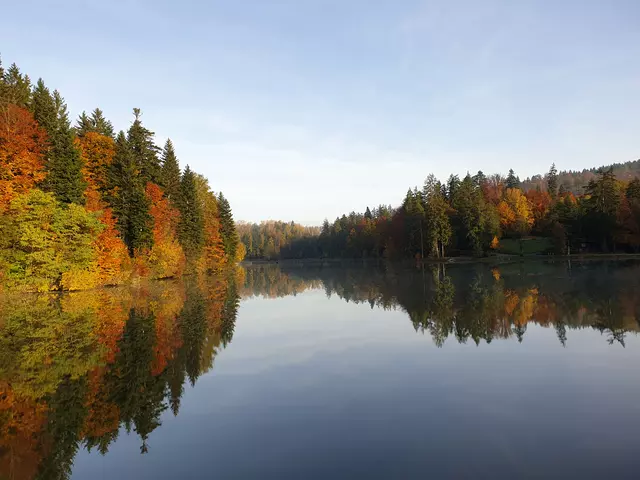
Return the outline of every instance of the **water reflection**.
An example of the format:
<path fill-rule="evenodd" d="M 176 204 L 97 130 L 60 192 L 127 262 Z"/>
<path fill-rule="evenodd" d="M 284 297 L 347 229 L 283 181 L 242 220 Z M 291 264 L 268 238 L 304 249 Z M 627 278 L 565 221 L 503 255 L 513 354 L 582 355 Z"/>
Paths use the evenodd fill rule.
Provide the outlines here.
<path fill-rule="evenodd" d="M 394 267 L 301 267 L 268 265 L 240 270 L 222 278 L 194 279 L 184 282 L 155 282 L 128 289 L 108 289 L 62 295 L 4 296 L 0 302 L 0 479 L 70 478 L 73 461 L 81 448 L 106 454 L 123 430 L 137 436 L 140 453 L 154 451 L 150 436 L 160 425 L 163 415 L 179 415 L 186 382 L 194 386 L 201 376 L 212 369 L 217 355 L 233 338 L 240 298 L 262 297 L 271 298 L 298 295 L 308 290 L 323 291 L 329 296 L 374 308 L 403 310 L 416 331 L 429 336 L 440 348 L 447 342 L 490 343 L 499 339 L 526 342 L 528 325 L 535 324 L 554 330 L 561 345 L 571 344 L 573 330 L 590 328 L 600 331 L 607 343 L 624 347 L 626 336 L 638 332 L 640 313 L 640 267 L 637 263 L 613 264 L 598 262 L 579 264 L 515 264 L 492 269 L 483 265 L 434 266 L 425 270 Z"/>
<path fill-rule="evenodd" d="M 148 437 L 161 423 L 161 414 L 168 409 L 178 416 L 185 381 L 194 385 L 200 376 L 212 368 L 215 357 L 232 339 L 239 299 L 234 277 L 186 282 L 157 282 L 134 289 L 108 289 L 62 295 L 4 297 L 0 308 L 0 478 L 69 478 L 75 454 L 81 447 L 106 453 L 117 438 L 121 427 L 138 435 L 142 454 L 148 452 Z"/>
<path fill-rule="evenodd" d="M 469 341 L 490 343 L 495 339 L 515 338 L 522 343 L 530 323 L 555 329 L 561 345 L 567 345 L 569 330 L 587 328 L 599 330 L 610 344 L 624 345 L 626 334 L 639 331 L 640 309 L 640 265 L 636 262 L 617 263 L 589 262 L 578 264 L 574 263 L 522 263 L 491 268 L 485 265 L 433 265 L 425 269 L 395 268 L 389 266 L 367 267 L 305 267 L 268 265 L 247 269 L 243 293 L 270 297 L 290 295 L 309 289 L 323 288 L 328 296 L 336 295 L 347 302 L 367 303 L 373 308 L 400 309 L 406 312 L 416 331 L 430 334 L 436 345 L 441 346 L 449 336 L 461 343 Z"/>

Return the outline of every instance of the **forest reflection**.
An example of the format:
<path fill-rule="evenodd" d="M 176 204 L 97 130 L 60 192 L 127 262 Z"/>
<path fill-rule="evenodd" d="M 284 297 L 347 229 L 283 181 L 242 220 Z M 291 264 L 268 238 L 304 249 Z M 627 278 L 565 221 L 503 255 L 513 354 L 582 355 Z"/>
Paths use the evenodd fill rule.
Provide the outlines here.
<path fill-rule="evenodd" d="M 596 262 L 581 264 L 514 264 L 491 269 L 483 265 L 434 266 L 423 270 L 396 266 L 304 267 L 269 265 L 241 268 L 222 277 L 145 283 L 133 288 L 115 288 L 65 294 L 0 296 L 0 479 L 70 478 L 74 457 L 82 449 L 107 453 L 123 430 L 138 437 L 141 454 L 154 450 L 148 438 L 161 424 L 163 414 L 178 415 L 186 381 L 194 386 L 200 377 L 213 368 L 216 355 L 232 341 L 240 298 L 262 297 L 273 298 L 296 295 L 312 290 L 353 303 L 364 303 L 373 308 L 403 310 L 416 331 L 428 334 L 439 347 L 450 337 L 457 342 L 489 343 L 495 339 L 525 340 L 528 325 L 535 324 L 554 329 L 562 346 L 571 342 L 571 329 L 597 329 L 609 343 L 624 346 L 626 335 L 639 330 L 640 306 L 640 268 L 637 263 Z"/>
<path fill-rule="evenodd" d="M 60 295 L 30 295 L 3 297 L 0 303 L 0 479 L 69 478 L 74 457 L 81 447 L 106 453 L 117 438 L 121 427 L 139 436 L 141 453 L 147 453 L 149 435 L 161 425 L 161 415 L 168 409 L 178 416 L 185 382 L 194 385 L 200 376 L 212 369 L 215 357 L 232 339 L 239 300 L 236 271 L 223 278 L 193 279 L 186 282 L 153 282 L 130 289 L 105 289 Z"/>
<path fill-rule="evenodd" d="M 437 346 L 442 346 L 447 338 L 452 337 L 458 342 L 490 343 L 495 339 L 515 338 L 522 343 L 528 325 L 533 324 L 555 329 L 559 342 L 566 346 L 568 330 L 591 328 L 600 331 L 610 344 L 625 345 L 625 336 L 630 332 L 638 333 L 640 316 L 640 264 L 632 262 L 541 263 L 537 262 L 504 265 L 493 268 L 483 265 L 432 265 L 423 269 L 394 267 L 389 265 L 340 267 L 328 266 L 305 267 L 268 265 L 251 267 L 246 270 L 243 295 L 259 295 L 271 298 L 298 294 L 306 290 L 322 288 L 328 297 L 335 295 L 348 302 L 367 303 L 373 308 L 398 309 L 406 312 L 416 331 L 429 334 Z"/>

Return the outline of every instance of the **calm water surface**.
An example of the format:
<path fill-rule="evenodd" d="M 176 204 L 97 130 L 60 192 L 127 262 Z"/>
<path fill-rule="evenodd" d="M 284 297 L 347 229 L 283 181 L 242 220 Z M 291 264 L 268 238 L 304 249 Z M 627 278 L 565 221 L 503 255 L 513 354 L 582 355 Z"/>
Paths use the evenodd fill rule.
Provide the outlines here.
<path fill-rule="evenodd" d="M 126 290 L 114 289 L 57 296 L 5 297 L 0 306 L 0 478 L 138 479 L 143 478 L 588 478 L 639 478 L 640 460 L 636 441 L 640 438 L 640 340 L 640 263 L 573 263 L 435 267 L 426 269 L 369 267 L 249 267 L 220 278 L 186 282 L 161 282 Z"/>

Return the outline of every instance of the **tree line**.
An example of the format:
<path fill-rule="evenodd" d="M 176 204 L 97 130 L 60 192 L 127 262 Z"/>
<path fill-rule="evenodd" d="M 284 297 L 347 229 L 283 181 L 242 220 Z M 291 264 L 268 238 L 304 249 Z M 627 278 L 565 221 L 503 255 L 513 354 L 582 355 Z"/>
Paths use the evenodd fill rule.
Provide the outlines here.
<path fill-rule="evenodd" d="M 295 238 L 287 250 L 287 257 L 368 258 L 403 259 L 440 258 L 455 256 L 485 256 L 497 252 L 517 254 L 568 254 L 580 252 L 640 252 L 640 179 L 618 180 L 610 167 L 599 169 L 580 196 L 570 192 L 559 183 L 558 173 L 554 164 L 545 176 L 545 185 L 524 191 L 520 180 L 512 169 L 507 176 L 495 175 L 487 176 L 480 171 L 475 175 L 467 174 L 464 179 L 452 174 L 444 184 L 433 175 L 429 175 L 421 188 L 409 189 L 398 208 L 382 206 L 360 213 L 352 212 L 337 218 L 331 223 L 325 220 L 318 236 L 305 238 L 300 244 Z"/>
<path fill-rule="evenodd" d="M 168 139 L 162 149 L 155 144 L 155 134 L 144 125 L 140 109 L 133 108 L 133 121 L 127 131 L 116 131 L 98 107 L 89 114 L 83 112 L 72 126 L 65 101 L 57 90 L 50 90 L 40 78 L 35 84 L 14 64 L 5 70 L 0 62 L 0 243 L 0 273 L 2 285 L 27 290 L 74 290 L 122 283 L 136 276 L 166 278 L 188 273 L 214 272 L 243 258 L 243 249 L 239 242 L 230 205 L 222 193 L 214 193 L 205 177 L 186 167 L 181 170 L 172 141 Z"/>
<path fill-rule="evenodd" d="M 579 171 L 560 171 L 557 173 L 558 177 L 558 186 L 565 191 L 569 191 L 577 195 L 584 193 L 584 188 L 588 185 L 590 181 L 596 179 L 599 168 L 590 168 Z M 628 182 L 640 176 L 640 159 L 621 163 L 615 163 L 608 166 L 600 167 L 605 169 L 612 168 L 615 176 L 619 179 Z M 546 176 L 538 174 L 523 180 L 521 187 L 524 191 L 533 190 L 537 188 L 545 189 L 546 181 Z"/>
<path fill-rule="evenodd" d="M 319 227 L 301 225 L 294 222 L 270 221 L 264 221 L 259 224 L 241 222 L 237 226 L 240 239 L 246 249 L 246 258 L 251 259 L 261 258 L 266 259 L 287 258 L 300 252 L 305 256 L 312 256 L 315 251 L 315 239 L 320 233 Z M 295 244 L 295 252 L 292 253 L 292 244 Z"/>

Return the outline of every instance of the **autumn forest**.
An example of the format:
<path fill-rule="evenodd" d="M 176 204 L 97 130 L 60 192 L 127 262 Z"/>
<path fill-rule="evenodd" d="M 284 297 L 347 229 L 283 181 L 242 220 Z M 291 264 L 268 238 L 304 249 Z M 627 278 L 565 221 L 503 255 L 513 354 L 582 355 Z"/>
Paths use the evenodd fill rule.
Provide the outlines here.
<path fill-rule="evenodd" d="M 320 229 L 291 223 L 269 221 L 258 224 L 239 223 L 238 230 L 248 258 L 376 258 L 392 260 L 465 256 L 473 258 L 502 254 L 513 255 L 569 255 L 575 253 L 638 253 L 640 247 L 640 161 L 627 164 L 605 167 L 580 174 L 559 173 L 553 164 L 545 177 L 539 176 L 521 182 L 512 169 L 506 177 L 498 174 L 488 176 L 481 171 L 463 178 L 452 174 L 444 184 L 431 174 L 420 188 L 409 189 L 400 207 L 381 205 L 361 213 L 351 212 L 335 219 L 332 223 L 326 220 Z M 588 179 L 583 187 L 577 188 L 576 183 Z M 616 170 L 623 174 L 621 179 L 616 177 Z"/>
<path fill-rule="evenodd" d="M 98 107 L 89 114 L 83 112 L 72 125 L 63 96 L 56 90 L 51 90 L 41 78 L 35 83 L 14 64 L 5 70 L 0 63 L 0 232 L 0 276 L 3 287 L 24 291 L 78 290 L 102 286 L 124 284 L 139 278 L 161 279 L 196 273 L 201 274 L 219 272 L 243 258 L 243 247 L 239 242 L 230 205 L 222 193 L 214 193 L 206 178 L 187 167 L 181 170 L 172 142 L 168 139 L 162 149 L 154 143 L 154 133 L 143 124 L 141 110 L 134 107 L 132 121 L 127 131 L 116 131 Z"/>

